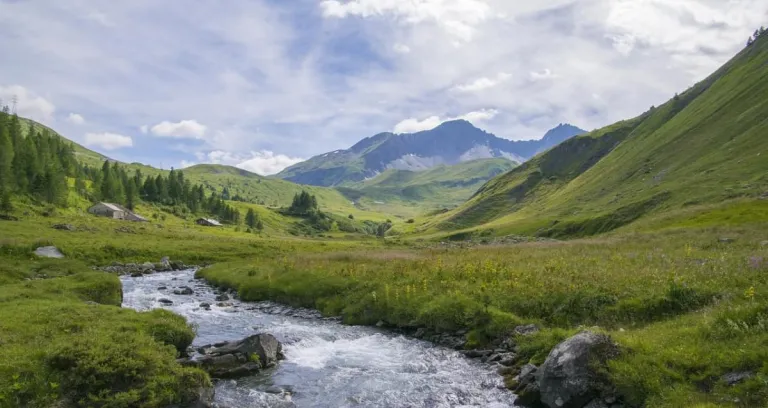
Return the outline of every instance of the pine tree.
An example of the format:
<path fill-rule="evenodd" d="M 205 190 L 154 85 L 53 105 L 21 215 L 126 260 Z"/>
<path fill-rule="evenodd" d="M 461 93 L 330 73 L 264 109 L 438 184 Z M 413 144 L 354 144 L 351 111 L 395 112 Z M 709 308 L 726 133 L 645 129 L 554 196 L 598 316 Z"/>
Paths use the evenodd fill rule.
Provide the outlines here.
<path fill-rule="evenodd" d="M 13 179 L 12 168 L 14 152 L 12 141 L 4 119 L 0 124 L 0 192 L 11 191 L 13 183 Z"/>
<path fill-rule="evenodd" d="M 255 213 L 253 209 L 249 208 L 245 219 L 246 225 L 251 228 L 255 228 L 257 223 L 257 218 Z"/>
<path fill-rule="evenodd" d="M 13 210 L 13 206 L 11 200 L 11 196 L 10 191 L 6 190 L 4 191 L 0 191 L 0 211 L 6 214 L 10 214 Z"/>
<path fill-rule="evenodd" d="M 255 228 L 260 232 L 263 231 L 264 227 L 264 225 L 261 219 L 257 219 Z"/>

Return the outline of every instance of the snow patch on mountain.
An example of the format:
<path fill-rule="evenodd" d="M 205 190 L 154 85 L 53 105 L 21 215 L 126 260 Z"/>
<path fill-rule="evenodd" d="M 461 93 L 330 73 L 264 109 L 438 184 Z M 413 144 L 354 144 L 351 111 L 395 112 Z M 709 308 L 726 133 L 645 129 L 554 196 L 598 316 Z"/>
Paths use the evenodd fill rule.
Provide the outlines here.
<path fill-rule="evenodd" d="M 407 154 L 385 165 L 387 169 L 418 171 L 426 170 L 442 164 L 447 164 L 447 162 L 444 158 L 439 156 L 423 157 L 412 154 Z"/>

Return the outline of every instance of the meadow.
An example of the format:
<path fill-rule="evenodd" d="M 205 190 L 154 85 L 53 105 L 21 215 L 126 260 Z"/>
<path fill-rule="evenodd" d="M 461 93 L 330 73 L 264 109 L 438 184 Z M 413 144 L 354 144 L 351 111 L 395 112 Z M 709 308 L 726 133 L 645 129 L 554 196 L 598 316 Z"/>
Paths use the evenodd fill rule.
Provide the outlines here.
<path fill-rule="evenodd" d="M 768 405 L 768 351 L 764 348 L 768 338 L 768 222 L 752 218 L 747 222 L 718 227 L 704 225 L 641 231 L 621 231 L 596 238 L 557 242 L 534 242 L 515 245 L 460 246 L 407 242 L 392 248 L 291 253 L 215 264 L 198 274 L 216 285 L 235 288 L 244 300 L 272 300 L 321 310 L 326 315 L 341 315 L 346 323 L 429 329 L 439 333 L 467 330 L 468 347 L 492 347 L 511 335 L 513 327 L 534 322 L 544 329 L 534 336 L 517 338 L 523 363 L 540 364 L 556 344 L 585 327 L 607 333 L 620 343 L 623 353 L 610 364 L 610 377 L 631 406 L 676 407 L 755 407 Z M 732 388 L 720 379 L 729 372 L 754 372 L 750 379 Z M 706 219 L 704 214 L 690 214 L 687 224 Z M 713 211 L 730 211 L 728 206 Z"/>

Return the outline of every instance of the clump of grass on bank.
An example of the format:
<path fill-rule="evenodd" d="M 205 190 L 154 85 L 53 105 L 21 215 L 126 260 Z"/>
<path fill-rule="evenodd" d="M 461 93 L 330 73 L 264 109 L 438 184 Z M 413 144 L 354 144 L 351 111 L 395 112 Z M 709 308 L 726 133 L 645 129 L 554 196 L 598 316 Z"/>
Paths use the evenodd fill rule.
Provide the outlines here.
<path fill-rule="evenodd" d="M 736 398 L 752 407 L 768 403 L 764 345 L 768 340 L 768 248 L 765 224 L 717 229 L 674 229 L 648 234 L 633 233 L 605 238 L 566 242 L 533 243 L 504 247 L 492 246 L 458 249 L 354 251 L 268 256 L 256 260 L 223 263 L 201 270 L 198 274 L 217 285 L 236 288 L 244 300 L 271 300 L 319 309 L 326 314 L 343 316 L 346 323 L 373 324 L 382 320 L 392 325 L 427 327 L 439 332 L 469 330 L 470 346 L 489 346 L 508 336 L 514 327 L 525 322 L 536 322 L 547 328 L 536 335 L 518 339 L 521 356 L 539 365 L 554 345 L 584 326 L 598 326 L 618 340 L 626 352 L 611 364 L 610 375 L 631 404 L 668 407 L 711 403 L 720 406 L 737 406 Z M 756 376 L 735 387 L 726 386 L 720 377 L 733 371 L 751 371 Z"/>
<path fill-rule="evenodd" d="M 182 317 L 163 310 L 141 313 L 121 308 L 121 285 L 117 276 L 89 271 L 84 263 L 74 260 L 25 260 L 8 255 L 9 247 L 4 245 L 0 271 L 0 311 L 0 407 L 48 407 L 63 403 L 67 406 L 157 407 L 193 400 L 197 389 L 211 384 L 206 374 L 196 369 L 183 368 L 176 363 L 177 354 L 191 345 L 195 333 Z M 7 283 L 14 278 L 20 280 L 25 276 L 36 278 L 16 283 Z"/>

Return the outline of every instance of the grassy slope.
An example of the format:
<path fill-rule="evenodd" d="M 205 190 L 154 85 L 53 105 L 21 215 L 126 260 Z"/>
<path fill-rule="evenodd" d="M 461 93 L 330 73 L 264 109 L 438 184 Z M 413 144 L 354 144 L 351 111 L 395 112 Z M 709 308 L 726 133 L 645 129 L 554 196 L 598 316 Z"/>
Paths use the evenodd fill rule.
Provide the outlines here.
<path fill-rule="evenodd" d="M 439 217 L 429 226 L 432 231 L 481 227 L 494 229 L 499 233 L 521 232 L 560 236 L 576 236 L 605 231 L 633 221 L 646 213 L 672 210 L 691 205 L 714 203 L 738 197 L 755 197 L 768 191 L 768 174 L 766 164 L 768 151 L 768 84 L 768 38 L 764 37 L 751 47 L 746 48 L 716 73 L 669 102 L 640 116 L 567 141 L 510 172 L 489 182 L 466 204 L 453 212 Z"/>
<path fill-rule="evenodd" d="M 413 208 L 413 213 L 416 214 L 439 208 L 452 207 L 466 201 L 485 182 L 493 177 L 513 168 L 516 164 L 506 159 L 481 159 L 450 166 L 440 166 L 421 172 L 398 170 L 388 170 L 373 178 L 362 182 L 349 184 L 339 189 L 351 198 L 359 200 L 360 204 L 386 212 L 393 204 Z"/>

